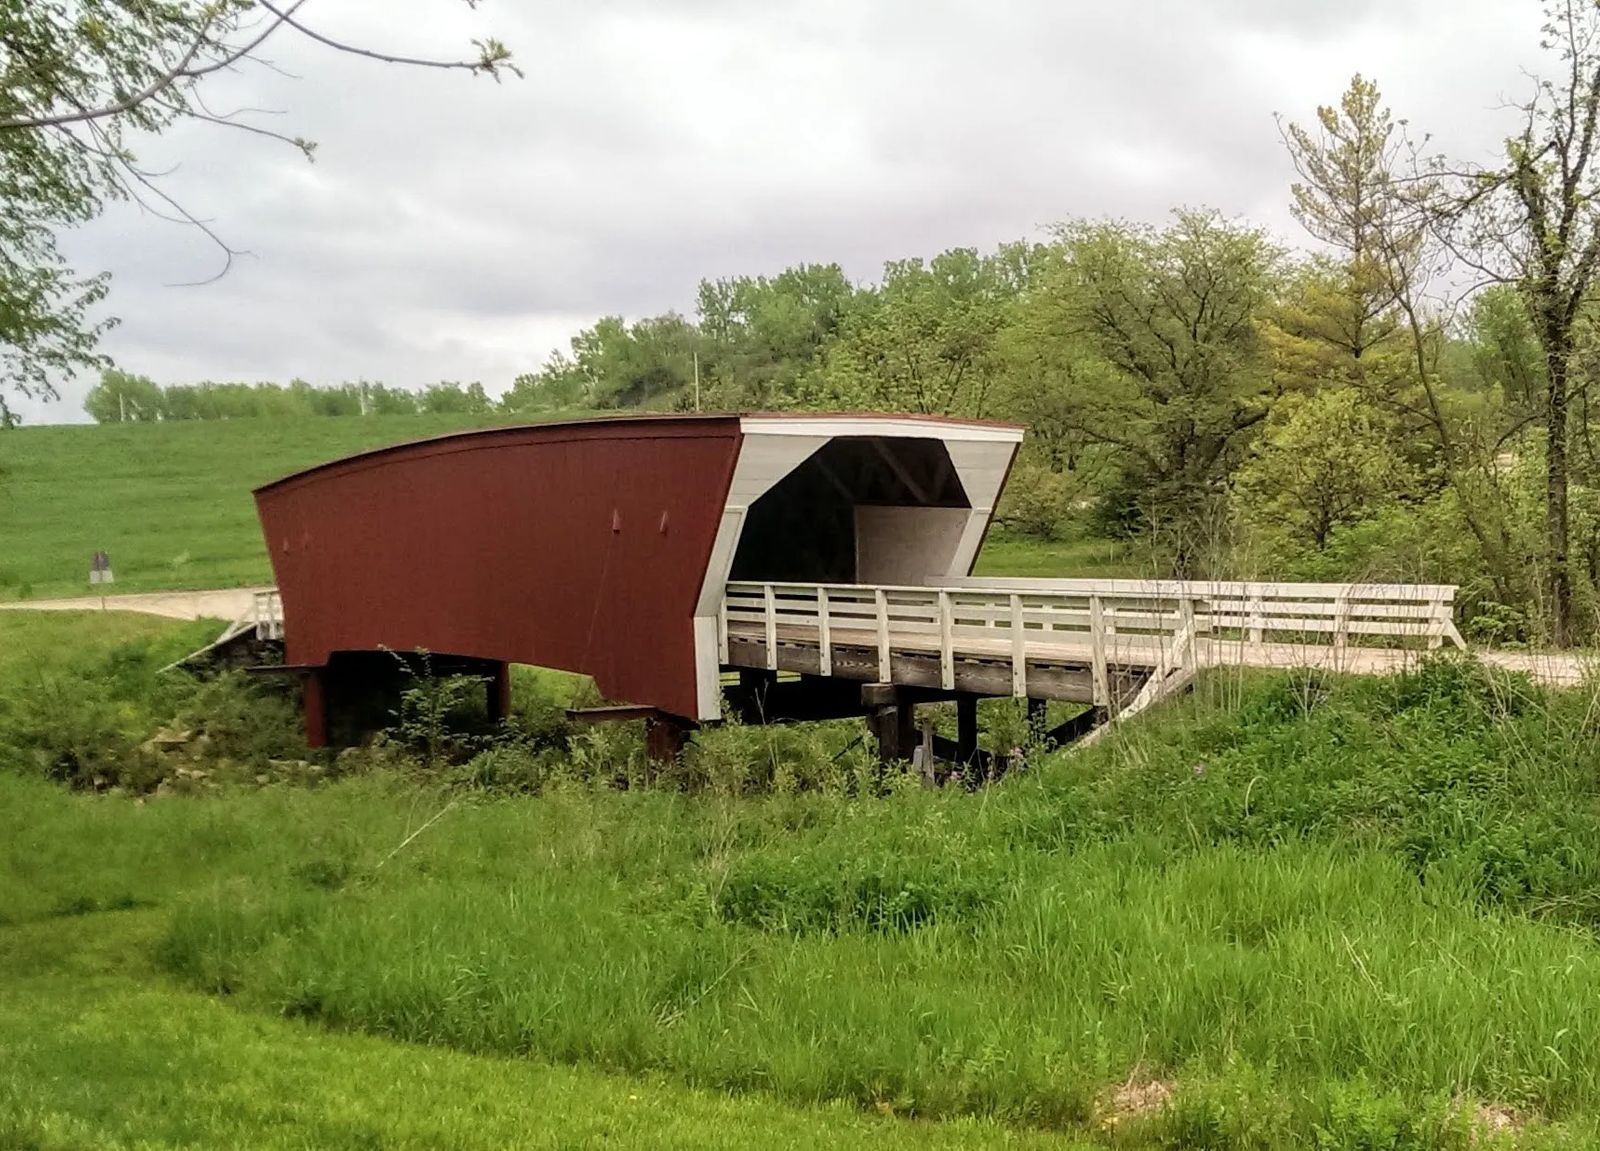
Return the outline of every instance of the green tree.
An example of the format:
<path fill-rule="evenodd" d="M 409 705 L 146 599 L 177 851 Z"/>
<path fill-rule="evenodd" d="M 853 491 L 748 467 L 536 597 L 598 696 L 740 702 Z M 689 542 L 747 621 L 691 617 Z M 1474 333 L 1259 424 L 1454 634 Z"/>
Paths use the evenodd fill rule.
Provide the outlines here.
<path fill-rule="evenodd" d="M 1434 174 L 1443 193 L 1432 201 L 1435 222 L 1458 256 L 1486 275 L 1520 290 L 1544 359 L 1544 390 L 1537 417 L 1544 432 L 1545 573 L 1551 638 L 1561 648 L 1575 642 L 1569 496 L 1571 483 L 1572 411 L 1579 380 L 1573 376 L 1585 306 L 1600 270 L 1600 33 L 1600 5 L 1594 0 L 1547 0 L 1543 46 L 1558 61 L 1555 77 L 1538 79 L 1533 95 L 1520 107 L 1522 128 L 1506 142 L 1505 162 L 1493 168 L 1456 168 L 1437 161 Z"/>
<path fill-rule="evenodd" d="M 416 394 L 405 389 L 391 388 L 383 384 L 363 381 L 359 384 L 363 413 L 373 415 L 400 415 L 415 414 L 419 408 Z"/>
<path fill-rule="evenodd" d="M 489 399 L 481 383 L 474 382 L 464 387 L 458 382 L 444 381 L 425 388 L 417 403 L 418 409 L 424 413 L 447 414 L 488 415 L 493 409 L 494 405 Z"/>
<path fill-rule="evenodd" d="M 590 384 L 574 361 L 562 352 L 556 350 L 538 372 L 524 373 L 516 377 L 511 386 L 500 398 L 498 409 L 504 413 L 522 415 L 567 410 L 586 406 L 589 401 Z"/>
<path fill-rule="evenodd" d="M 1382 420 L 1381 427 L 1418 474 L 1455 489 L 1454 506 L 1479 548 L 1499 602 L 1515 605 L 1526 596 L 1525 568 L 1516 541 L 1516 516 L 1494 446 L 1502 416 L 1491 403 L 1465 404 L 1445 386 L 1449 334 L 1439 310 L 1428 302 L 1429 271 L 1441 261 L 1437 243 L 1430 243 L 1429 224 L 1440 185 L 1435 175 L 1414 171 L 1409 145 L 1374 84 L 1357 75 L 1337 105 L 1319 108 L 1315 129 L 1288 125 L 1283 133 L 1299 179 L 1292 187 L 1292 210 L 1307 232 L 1336 251 L 1336 260 L 1314 262 L 1294 293 L 1273 312 L 1267 334 L 1286 387 L 1303 389 L 1328 383 L 1356 387 Z"/>
<path fill-rule="evenodd" d="M 1235 485 L 1242 509 L 1255 526 L 1293 546 L 1325 550 L 1334 531 L 1366 518 L 1409 486 L 1404 466 L 1379 430 L 1377 415 L 1354 388 L 1327 388 L 1305 396 L 1290 396 L 1279 402 L 1249 461 L 1241 468 Z"/>
<path fill-rule="evenodd" d="M 701 282 L 698 294 L 698 325 L 705 350 L 701 366 L 706 402 L 718 407 L 771 409 L 795 406 L 801 395 L 803 382 L 821 367 L 823 356 L 855 304 L 857 293 L 837 264 L 807 264 L 786 269 L 774 277 L 743 277 Z"/>
<path fill-rule="evenodd" d="M 162 131 L 185 120 L 274 137 L 309 153 L 312 145 L 240 115 L 215 116 L 199 95 L 209 79 L 256 55 L 276 36 L 300 35 L 334 50 L 401 64 L 455 68 L 495 75 L 512 69 L 508 49 L 493 38 L 477 42 L 475 57 L 459 61 L 425 60 L 388 54 L 331 38 L 305 23 L 305 0 L 0 0 L 0 317 L 0 388 L 53 397 L 55 377 L 75 369 L 105 367 L 96 345 L 111 321 L 94 317 L 109 285 L 105 274 L 83 275 L 73 269 L 58 248 L 57 231 L 90 221 L 112 199 L 133 199 L 167 217 L 177 217 L 215 241 L 227 264 L 233 253 L 210 225 L 164 191 L 159 174 L 142 167 L 130 143 L 138 136 Z"/>
<path fill-rule="evenodd" d="M 1082 349 L 1063 419 L 1088 442 L 1110 450 L 1118 470 L 1117 489 L 1106 496 L 1111 519 L 1155 536 L 1182 575 L 1199 570 L 1219 521 L 1229 479 L 1244 457 L 1252 433 L 1267 417 L 1275 392 L 1260 332 L 1260 315 L 1272 296 L 1283 255 L 1264 233 L 1208 212 L 1181 211 L 1166 229 L 1116 222 L 1066 224 L 1057 229 L 1065 258 L 1033 311 L 1032 324 L 1048 338 L 1071 338 Z"/>
<path fill-rule="evenodd" d="M 99 382 L 90 390 L 84 401 L 84 409 L 97 423 L 152 422 L 162 418 L 165 402 L 163 390 L 149 378 L 114 369 L 108 369 L 102 372 Z"/>
<path fill-rule="evenodd" d="M 889 262 L 879 288 L 860 297 L 827 357 L 827 369 L 807 398 L 813 407 L 862 407 L 874 410 L 982 417 L 992 412 L 992 393 L 1002 371 L 998 342 L 1019 289 L 1005 251 L 986 258 L 974 249 L 954 249 L 928 260 L 914 259 Z"/>

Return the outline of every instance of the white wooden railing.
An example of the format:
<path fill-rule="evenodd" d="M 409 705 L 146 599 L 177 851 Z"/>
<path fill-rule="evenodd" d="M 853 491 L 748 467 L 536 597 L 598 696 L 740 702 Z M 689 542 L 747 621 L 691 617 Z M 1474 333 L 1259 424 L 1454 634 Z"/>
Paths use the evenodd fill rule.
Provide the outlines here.
<path fill-rule="evenodd" d="M 257 592 L 253 595 L 252 618 L 258 639 L 282 640 L 284 636 L 283 612 L 281 597 L 276 588 Z"/>
<path fill-rule="evenodd" d="M 953 690 L 958 655 L 1011 659 L 1013 694 L 1027 695 L 1027 660 L 1045 658 L 1078 659 L 1092 666 L 1096 698 L 1106 698 L 1109 666 L 1148 667 L 1158 678 L 1178 668 L 1221 662 L 1282 666 L 1286 648 L 1355 654 L 1464 645 L 1453 621 L 1454 587 L 1442 585 L 1386 585 L 1098 580 L 963 579 L 926 587 L 733 582 L 727 586 L 718 630 L 722 663 L 728 664 L 730 636 L 762 642 L 767 667 L 777 669 L 780 642 L 816 644 L 818 674 L 832 675 L 832 648 L 837 642 L 876 650 L 880 678 L 889 682 L 893 649 L 938 652 L 942 685 Z"/>

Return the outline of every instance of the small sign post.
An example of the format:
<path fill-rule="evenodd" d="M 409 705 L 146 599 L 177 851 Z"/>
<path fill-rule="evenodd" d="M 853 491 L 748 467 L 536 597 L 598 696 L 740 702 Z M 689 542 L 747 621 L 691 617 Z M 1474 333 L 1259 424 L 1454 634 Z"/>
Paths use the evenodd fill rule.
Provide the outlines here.
<path fill-rule="evenodd" d="M 91 586 L 111 584 L 115 581 L 108 553 L 103 550 L 97 550 L 92 557 L 89 578 Z M 102 610 L 105 610 L 105 597 L 102 590 L 101 601 Z"/>

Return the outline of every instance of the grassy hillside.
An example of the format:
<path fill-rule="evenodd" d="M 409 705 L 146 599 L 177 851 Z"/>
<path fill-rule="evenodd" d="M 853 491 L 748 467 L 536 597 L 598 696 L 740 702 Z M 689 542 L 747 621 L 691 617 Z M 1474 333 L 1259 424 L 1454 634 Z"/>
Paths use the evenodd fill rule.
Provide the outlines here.
<path fill-rule="evenodd" d="M 107 550 L 114 564 L 117 591 L 214 588 L 270 582 L 271 576 L 251 495 L 252 487 L 305 467 L 366 449 L 493 422 L 469 417 L 395 416 L 390 417 L 277 419 L 23 428 L 0 436 L 0 600 L 88 595 L 87 572 L 94 551 Z M 980 564 L 984 574 L 1089 575 L 1152 574 L 1112 544 L 1048 544 L 995 537 Z"/>
<path fill-rule="evenodd" d="M 886 796 L 781 771 L 756 795 L 749 775 L 703 768 L 786 753 L 775 732 L 733 728 L 700 737 L 683 774 L 619 792 L 618 743 L 584 737 L 569 749 L 576 771 L 515 794 L 483 772 L 452 778 L 374 762 L 316 786 L 268 780 L 152 799 L 74 794 L 38 778 L 23 753 L 0 765 L 0 970 L 0 1140 L 47 1147 L 230 1142 L 247 1121 L 284 1145 L 303 1123 L 330 1145 L 494 1145 L 521 1117 L 534 1144 L 599 1139 L 595 1125 L 642 1146 L 655 1126 L 629 1126 L 628 1093 L 652 1100 L 684 1144 L 733 1123 L 726 1145 L 915 1139 L 977 1144 L 1044 1128 L 1107 1147 L 1375 1150 L 1592 1147 L 1600 1137 L 1600 767 L 1589 692 L 1547 693 L 1460 663 L 1386 680 L 1225 676 L 1086 753 L 1037 758 L 1028 773 L 980 793 L 893 785 Z M 0 698 L 24 721 L 37 701 L 70 714 L 105 683 L 130 686 L 185 636 L 156 621 L 100 640 L 101 618 L 88 614 L 20 624 L 27 655 L 0 664 Z M 497 1093 L 528 1091 L 569 1099 L 537 1117 L 500 1109 Z M 879 1114 L 979 1126 L 880 1126 Z M 393 1094 L 364 1095 L 367 1080 L 405 1084 Z M 462 1082 L 495 1085 L 468 1103 Z"/>
<path fill-rule="evenodd" d="M 87 574 L 94 551 L 107 550 L 113 562 L 119 591 L 219 587 L 271 581 L 251 494 L 252 487 L 310 465 L 372 447 L 456 430 L 477 423 L 464 417 L 403 416 L 392 417 L 184 422 L 151 425 L 55 426 L 17 429 L 0 437 L 0 598 L 88 595 Z"/>

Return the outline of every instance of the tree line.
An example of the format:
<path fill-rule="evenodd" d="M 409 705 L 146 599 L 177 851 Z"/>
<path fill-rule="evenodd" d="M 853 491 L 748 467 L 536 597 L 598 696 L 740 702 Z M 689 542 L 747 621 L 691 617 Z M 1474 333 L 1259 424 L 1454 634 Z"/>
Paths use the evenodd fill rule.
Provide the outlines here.
<path fill-rule="evenodd" d="M 98 423 L 216 420 L 272 417 L 449 414 L 489 416 L 501 409 L 480 384 L 445 381 L 415 391 L 366 381 L 319 387 L 299 379 L 284 385 L 272 382 L 243 383 L 217 382 L 163 386 L 148 377 L 108 368 L 84 399 L 84 410 Z"/>

